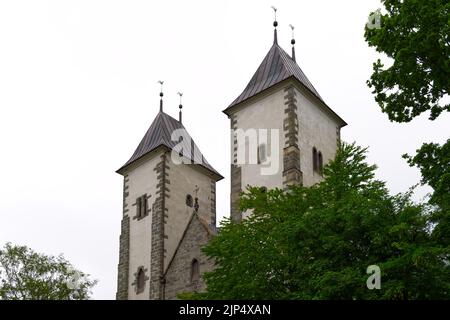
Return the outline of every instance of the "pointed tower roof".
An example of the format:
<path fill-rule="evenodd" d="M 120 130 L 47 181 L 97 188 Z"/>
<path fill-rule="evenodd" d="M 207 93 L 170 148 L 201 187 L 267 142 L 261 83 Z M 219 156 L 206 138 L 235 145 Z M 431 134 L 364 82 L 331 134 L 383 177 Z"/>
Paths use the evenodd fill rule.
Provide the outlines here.
<path fill-rule="evenodd" d="M 275 42 L 274 43 L 244 90 L 229 106 L 224 112 L 225 112 L 232 107 L 248 99 L 265 90 L 290 77 L 294 77 L 316 97 L 323 102 L 323 100 L 317 91 L 294 60 Z"/>
<path fill-rule="evenodd" d="M 293 58 L 288 55 L 278 44 L 275 37 L 274 43 L 249 82 L 244 90 L 223 112 L 228 115 L 230 114 L 230 109 L 273 86 L 289 78 L 295 79 L 310 92 L 334 114 L 342 121 L 342 126 L 346 125 L 346 122 L 329 108 L 302 70 Z"/>
<path fill-rule="evenodd" d="M 125 168 L 161 146 L 163 146 L 172 150 L 180 142 L 172 141 L 171 136 L 173 131 L 179 129 L 184 129 L 186 133 L 190 137 L 182 123 L 178 121 L 162 111 L 160 111 L 155 118 L 153 122 L 142 139 L 137 148 L 129 160 L 119 169 L 115 172 L 122 174 Z M 223 179 L 223 176 L 218 173 L 206 160 L 196 145 L 193 139 L 190 139 L 192 146 L 188 146 L 189 139 L 183 140 L 183 150 L 187 150 L 191 149 L 192 151 L 190 155 L 183 155 L 187 158 L 194 161 L 194 163 L 198 164 L 211 173 L 217 181 Z M 193 151 L 197 149 L 197 153 Z"/>

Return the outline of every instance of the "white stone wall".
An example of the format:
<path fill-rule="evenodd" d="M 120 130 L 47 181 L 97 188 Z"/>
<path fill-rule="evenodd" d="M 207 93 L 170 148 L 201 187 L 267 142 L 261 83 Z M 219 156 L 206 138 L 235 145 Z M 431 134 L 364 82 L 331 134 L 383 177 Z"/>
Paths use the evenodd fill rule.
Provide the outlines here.
<path fill-rule="evenodd" d="M 128 172 L 128 190 L 129 194 L 125 201 L 129 210 L 127 213 L 130 217 L 130 244 L 129 271 L 128 298 L 140 300 L 149 299 L 149 280 L 146 281 L 145 289 L 142 293 L 136 294 L 135 286 L 131 284 L 135 281 L 134 273 L 137 273 L 138 267 L 143 266 L 147 269 L 146 276 L 150 277 L 151 241 L 151 223 L 152 216 L 151 212 L 141 220 L 133 219 L 136 214 L 136 207 L 135 203 L 137 198 L 145 194 L 150 197 L 146 208 L 151 209 L 156 195 L 156 172 L 153 170 L 160 161 L 160 156 L 163 152 L 158 152 L 145 162 Z"/>
<path fill-rule="evenodd" d="M 320 181 L 323 177 L 318 173 L 313 171 L 312 152 L 313 146 L 323 154 L 323 166 L 335 157 L 337 147 L 337 136 L 336 129 L 339 125 L 335 117 L 331 115 L 309 94 L 303 91 L 304 89 L 296 87 L 297 95 L 297 113 L 299 121 L 299 137 L 300 159 L 300 167 L 303 174 L 303 185 L 309 186 Z"/>
<path fill-rule="evenodd" d="M 283 126 L 284 112 L 284 93 L 282 87 L 266 96 L 261 98 L 239 110 L 235 112 L 237 121 L 237 128 L 246 130 L 249 129 L 268 129 L 268 135 L 270 138 L 270 129 L 279 129 L 279 136 L 278 169 L 274 175 L 261 175 L 260 168 L 265 165 L 251 164 L 240 165 L 242 169 L 242 190 L 245 190 L 247 185 L 256 186 L 265 186 L 268 188 L 282 187 L 283 158 L 284 136 Z M 267 151 L 270 152 L 272 144 L 268 137 Z M 232 155 L 235 145 L 232 137 L 231 146 L 232 144 Z M 244 146 L 239 144 L 238 149 Z"/>
<path fill-rule="evenodd" d="M 204 220 L 209 222 L 211 218 L 211 178 L 206 175 L 193 165 L 189 164 L 174 164 L 169 154 L 169 159 L 168 164 L 170 168 L 168 178 L 170 182 L 167 186 L 170 191 L 168 192 L 169 196 L 166 200 L 166 205 L 168 217 L 166 217 L 165 230 L 166 239 L 165 240 L 165 248 L 164 271 L 168 266 L 168 264 L 173 255 L 177 245 L 180 241 L 194 208 L 186 205 L 186 197 L 189 193 L 193 198 L 198 197 L 199 209 L 198 213 Z M 197 196 L 195 190 L 197 185 L 198 189 Z"/>
<path fill-rule="evenodd" d="M 337 128 L 340 124 L 339 120 L 333 115 L 308 92 L 295 81 L 290 81 L 285 83 L 283 87 L 279 86 L 272 89 L 234 112 L 237 122 L 237 128 L 246 129 L 253 128 L 280 129 L 279 171 L 273 176 L 264 176 L 260 174 L 260 165 L 241 165 L 242 171 L 242 189 L 245 190 L 246 185 L 264 186 L 268 188 L 283 187 L 283 151 L 285 140 L 284 136 L 283 123 L 285 115 L 285 88 L 293 84 L 296 92 L 299 133 L 298 132 L 300 155 L 300 168 L 303 174 L 303 184 L 308 186 L 318 182 L 322 179 L 321 175 L 313 172 L 312 157 L 312 150 L 314 146 L 322 153 L 324 165 L 334 158 L 337 148 Z M 233 137 L 231 137 L 231 144 L 232 164 L 235 158 L 235 146 Z M 270 150 L 270 144 L 267 149 Z"/>

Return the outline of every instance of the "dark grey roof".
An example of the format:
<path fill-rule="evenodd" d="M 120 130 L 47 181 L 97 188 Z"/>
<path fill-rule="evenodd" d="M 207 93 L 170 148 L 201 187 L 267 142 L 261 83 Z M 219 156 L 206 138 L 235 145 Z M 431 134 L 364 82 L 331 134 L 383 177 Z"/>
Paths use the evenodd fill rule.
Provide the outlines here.
<path fill-rule="evenodd" d="M 275 42 L 269 51 L 246 87 L 242 93 L 230 104 L 228 108 L 224 110 L 225 113 L 234 106 L 246 100 L 268 88 L 290 77 L 294 77 L 299 81 L 320 100 L 323 102 L 323 100 L 301 69 L 293 59 Z"/>
<path fill-rule="evenodd" d="M 173 130 L 182 129 L 186 130 L 185 134 L 190 136 L 182 123 L 173 118 L 164 112 L 160 111 L 149 128 L 135 151 L 131 157 L 117 172 L 119 173 L 129 165 L 162 145 L 172 150 L 179 142 L 175 141 L 172 141 L 171 137 Z M 191 155 L 184 154 L 184 156 L 205 168 L 216 176 L 217 180 L 219 180 L 223 178 L 206 160 L 196 145 L 192 138 L 190 140 L 192 144 L 191 151 L 192 149 Z M 183 139 L 183 150 L 189 150 L 189 139 Z M 197 149 L 197 153 L 193 151 Z"/>

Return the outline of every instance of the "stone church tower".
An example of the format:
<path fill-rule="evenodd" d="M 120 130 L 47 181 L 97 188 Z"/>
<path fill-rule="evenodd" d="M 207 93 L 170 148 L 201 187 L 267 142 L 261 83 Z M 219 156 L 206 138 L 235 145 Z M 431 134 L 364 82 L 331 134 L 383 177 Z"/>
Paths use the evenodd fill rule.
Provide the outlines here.
<path fill-rule="evenodd" d="M 206 259 L 200 249 L 216 233 L 216 182 L 223 178 L 205 159 L 194 142 L 187 133 L 181 121 L 181 109 L 179 121 L 163 112 L 162 92 L 160 110 L 156 117 L 132 156 L 117 172 L 123 176 L 123 216 L 121 226 L 117 299 L 175 299 L 177 293 L 204 289 L 204 285 L 200 274 L 212 268 L 212 262 Z M 173 142 L 173 133 L 179 131 L 183 133 L 183 137 Z"/>
<path fill-rule="evenodd" d="M 312 185 L 322 179 L 322 166 L 335 156 L 340 139 L 340 130 L 346 123 L 325 102 L 297 64 L 294 49 L 295 39 L 291 40 L 293 55 L 289 56 L 277 43 L 277 22 L 274 21 L 274 39 L 273 44 L 244 90 L 223 112 L 229 117 L 234 134 L 231 139 L 231 218 L 235 221 L 240 221 L 243 215 L 239 210 L 238 205 L 240 192 L 245 190 L 246 185 L 283 188 L 290 184 Z M 268 174 L 261 171 L 263 167 L 275 168 Z M 257 160 L 252 162 L 249 158 L 252 153 L 257 156 Z M 246 157 L 239 158 L 240 151 Z"/>
<path fill-rule="evenodd" d="M 177 120 L 164 113 L 161 94 L 160 111 L 132 156 L 117 172 L 123 176 L 123 215 L 121 227 L 117 299 L 174 299 L 178 293 L 204 290 L 201 274 L 212 269 L 214 264 L 204 256 L 200 249 L 216 234 L 216 182 L 223 178 L 205 159 L 187 132 L 182 138 L 173 139 L 174 132 L 185 129 L 181 121 L 181 117 Z M 347 124 L 327 105 L 296 62 L 293 38 L 291 55 L 287 54 L 277 43 L 277 22 L 275 21 L 274 39 L 273 44 L 243 92 L 223 111 L 230 119 L 233 134 L 231 140 L 231 218 L 238 223 L 247 213 L 240 212 L 238 205 L 240 193 L 249 185 L 270 188 L 284 188 L 291 184 L 311 185 L 321 180 L 323 166 L 335 156 L 340 139 L 340 129 Z M 185 160 L 179 165 L 179 159 Z"/>

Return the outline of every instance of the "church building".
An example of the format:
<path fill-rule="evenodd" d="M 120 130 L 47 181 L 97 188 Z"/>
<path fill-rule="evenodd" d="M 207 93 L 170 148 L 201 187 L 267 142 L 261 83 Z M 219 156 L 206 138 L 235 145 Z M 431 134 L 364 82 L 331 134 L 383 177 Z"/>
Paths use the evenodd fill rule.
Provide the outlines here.
<path fill-rule="evenodd" d="M 117 299 L 176 299 L 178 293 L 204 290 L 205 286 L 201 274 L 214 268 L 214 263 L 201 252 L 201 248 L 217 233 L 216 222 L 216 183 L 224 178 L 207 161 L 182 124 L 180 103 L 180 116 L 177 121 L 163 111 L 163 95 L 161 91 L 160 111 L 152 123 L 132 156 L 117 172 L 123 176 L 123 214 L 121 227 L 118 275 Z M 231 183 L 230 188 L 231 218 L 238 223 L 246 214 L 239 211 L 238 203 L 240 194 L 249 185 L 270 188 L 284 188 L 291 184 L 311 185 L 321 180 L 323 166 L 335 156 L 340 140 L 340 129 L 347 124 L 325 102 L 297 64 L 294 49 L 295 40 L 292 38 L 292 55 L 287 54 L 277 43 L 277 21 L 275 21 L 273 44 L 244 90 L 223 112 L 228 116 L 234 134 L 231 139 Z M 244 161 L 239 157 L 241 151 L 258 154 L 255 162 Z M 275 164 L 271 174 L 262 174 L 260 169 Z M 174 138 L 174 132 L 185 131 L 183 138 Z M 256 132 L 256 143 L 251 142 L 252 132 Z"/>

